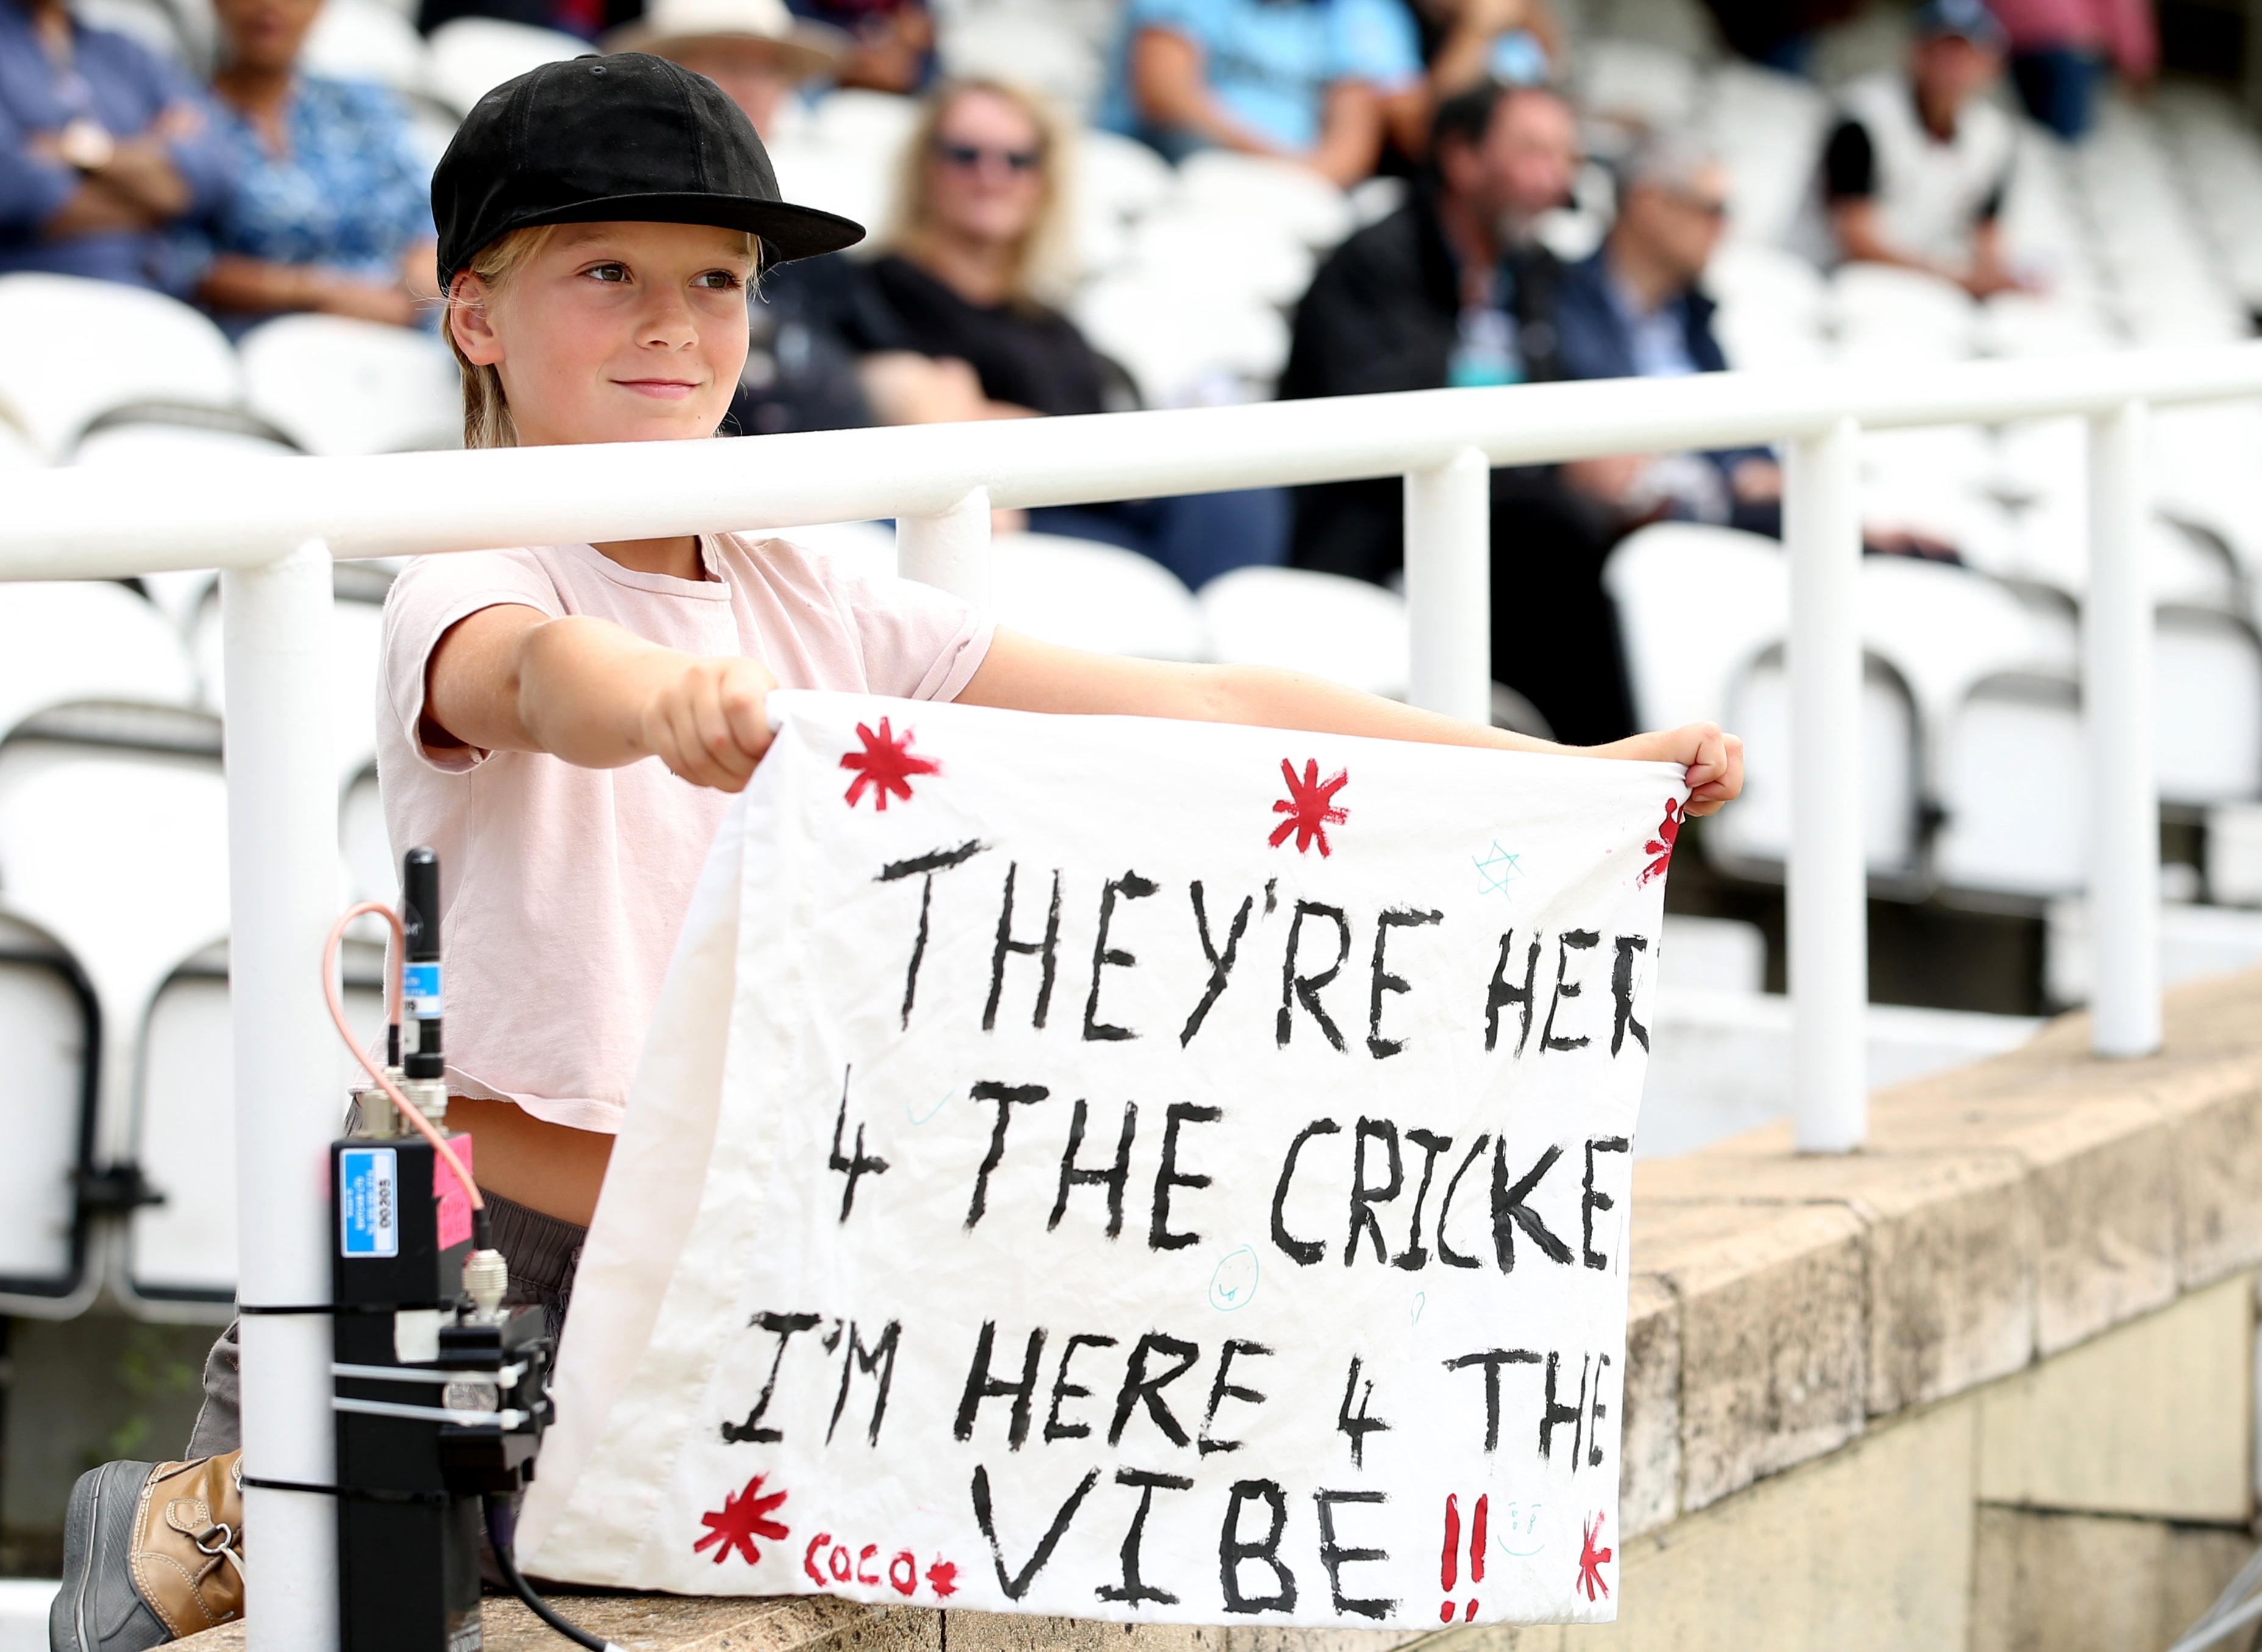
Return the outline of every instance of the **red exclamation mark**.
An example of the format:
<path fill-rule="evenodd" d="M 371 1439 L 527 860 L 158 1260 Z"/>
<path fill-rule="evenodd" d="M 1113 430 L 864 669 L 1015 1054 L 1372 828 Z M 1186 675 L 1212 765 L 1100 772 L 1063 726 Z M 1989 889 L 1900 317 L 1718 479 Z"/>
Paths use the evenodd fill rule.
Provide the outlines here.
<path fill-rule="evenodd" d="M 1441 1605 L 1440 1621 L 1450 1623 L 1453 1619 L 1454 1606 L 1450 1597 L 1458 1581 L 1460 1522 L 1456 1497 L 1449 1494 L 1445 1505 L 1444 1541 L 1441 1565 L 1441 1591 L 1449 1597 Z"/>
<path fill-rule="evenodd" d="M 1488 1532 L 1488 1495 L 1480 1495 L 1473 1508 L 1471 1523 L 1469 1576 L 1473 1586 L 1482 1582 L 1484 1576 Z M 1479 1604 L 1473 1596 L 1466 1604 L 1464 1621 L 1473 1621 Z"/>

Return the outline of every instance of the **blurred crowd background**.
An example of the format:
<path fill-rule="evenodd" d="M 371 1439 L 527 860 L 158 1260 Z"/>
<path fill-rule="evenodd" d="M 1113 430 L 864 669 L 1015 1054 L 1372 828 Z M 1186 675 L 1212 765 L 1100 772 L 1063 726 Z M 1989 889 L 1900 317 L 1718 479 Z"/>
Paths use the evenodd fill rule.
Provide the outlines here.
<path fill-rule="evenodd" d="M 537 62 L 616 49 L 659 52 L 716 79 L 764 134 L 785 195 L 871 225 L 866 246 L 770 274 L 751 300 L 753 345 L 727 429 L 736 436 L 1745 368 L 1840 373 L 2245 340 L 2262 313 L 2262 45 L 2230 0 L 0 0 L 0 495 L 44 466 L 94 467 L 144 493 L 223 465 L 249 497 L 270 464 L 459 444 L 457 372 L 439 333 L 427 179 L 465 110 Z M 234 1266 L 221 617 L 213 574 L 0 588 L 0 1571 L 53 1576 L 63 1491 L 87 1462 L 172 1447 L 202 1337 L 151 1322 L 226 1317 Z M 2078 636 L 2086 590 L 2084 429 L 2061 421 L 1869 435 L 1862 443 L 1867 683 L 1860 728 L 1871 901 L 1871 1078 L 1879 1083 L 2013 1044 L 2087 989 Z M 1779 456 L 1748 448 L 1496 471 L 1492 483 L 1495 718 L 1576 742 L 1708 717 L 1747 735 L 1750 786 L 1675 862 L 1640 1151 L 1670 1152 L 1788 1107 L 1781 891 L 1790 826 Z M 1291 664 L 1389 695 L 1408 682 L 1400 484 L 1388 480 L 1005 514 L 994 525 L 1000 619 L 1057 641 L 1158 657 Z M 2262 408 L 2236 405 L 2155 417 L 2147 542 L 2159 679 L 2157 742 L 2169 977 L 2262 959 Z M 343 564 L 333 610 L 342 900 L 394 892 L 373 770 L 371 698 L 386 564 Z M 893 567 L 885 523 L 812 523 L 795 537 L 875 570 Z M 349 961 L 357 1014 L 373 1013 L 376 952 Z"/>

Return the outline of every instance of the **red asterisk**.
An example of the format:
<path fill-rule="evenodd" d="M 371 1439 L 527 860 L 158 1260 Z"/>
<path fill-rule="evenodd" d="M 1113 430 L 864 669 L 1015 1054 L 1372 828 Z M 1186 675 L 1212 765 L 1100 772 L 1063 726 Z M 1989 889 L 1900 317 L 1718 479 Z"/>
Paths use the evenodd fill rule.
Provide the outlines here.
<path fill-rule="evenodd" d="M 864 747 L 861 752 L 849 752 L 840 759 L 839 767 L 860 772 L 846 791 L 846 800 L 852 808 L 859 802 L 868 787 L 874 789 L 876 811 L 885 812 L 890 792 L 908 802 L 912 795 L 908 781 L 910 776 L 940 773 L 940 764 L 931 759 L 911 754 L 910 748 L 914 732 L 907 727 L 899 739 L 892 733 L 890 718 L 881 718 L 877 734 L 861 722 L 855 730 Z"/>
<path fill-rule="evenodd" d="M 1574 1583 L 1574 1591 L 1583 1588 L 1591 1601 L 1609 1593 L 1609 1587 L 1601 1576 L 1601 1566 L 1612 1559 L 1613 1550 L 1608 1547 L 1596 1548 L 1596 1541 L 1603 1526 L 1604 1517 L 1597 1512 L 1591 1524 L 1582 1526 L 1584 1535 L 1579 1576 Z"/>
<path fill-rule="evenodd" d="M 926 1580 L 938 1598 L 947 1598 L 956 1591 L 956 1568 L 955 1563 L 939 1559 L 926 1571 Z"/>
<path fill-rule="evenodd" d="M 1293 832 L 1299 853 L 1307 852 L 1315 840 L 1322 857 L 1331 854 L 1324 826 L 1346 821 L 1347 812 L 1331 802 L 1335 796 L 1347 783 L 1347 771 L 1340 770 L 1325 782 L 1319 781 L 1316 760 L 1307 760 L 1300 782 L 1289 760 L 1283 759 L 1281 768 L 1290 796 L 1274 802 L 1273 812 L 1288 817 L 1275 827 L 1267 840 L 1271 847 L 1280 847 Z"/>
<path fill-rule="evenodd" d="M 1656 837 L 1645 843 L 1644 850 L 1654 857 L 1642 871 L 1638 879 L 1638 886 L 1645 886 L 1651 879 L 1666 874 L 1675 843 L 1680 825 L 1685 817 L 1679 801 L 1668 798 L 1665 805 L 1665 814 Z"/>
<path fill-rule="evenodd" d="M 695 1554 L 716 1545 L 713 1560 L 718 1566 L 734 1548 L 748 1564 L 756 1563 L 761 1556 L 753 1540 L 756 1536 L 779 1541 L 789 1537 L 789 1527 L 767 1517 L 789 1496 L 785 1490 L 757 1497 L 765 1477 L 756 1474 L 739 1493 L 727 1495 L 724 1509 L 702 1514 L 701 1520 L 710 1531 L 694 1543 Z"/>

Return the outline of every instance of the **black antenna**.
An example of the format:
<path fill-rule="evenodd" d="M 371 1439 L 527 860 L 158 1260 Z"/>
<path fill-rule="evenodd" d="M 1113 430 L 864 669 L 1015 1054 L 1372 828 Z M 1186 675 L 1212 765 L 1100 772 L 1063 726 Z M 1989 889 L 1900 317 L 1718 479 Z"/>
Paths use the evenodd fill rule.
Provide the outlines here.
<path fill-rule="evenodd" d="M 402 975 L 404 1016 L 416 1027 L 414 1048 L 405 1056 L 404 1071 L 410 1079 L 439 1080 L 445 1075 L 442 1052 L 443 1005 L 440 925 L 440 874 L 436 853 L 428 847 L 411 848 L 404 858 L 402 882 L 402 917 L 407 947 Z"/>

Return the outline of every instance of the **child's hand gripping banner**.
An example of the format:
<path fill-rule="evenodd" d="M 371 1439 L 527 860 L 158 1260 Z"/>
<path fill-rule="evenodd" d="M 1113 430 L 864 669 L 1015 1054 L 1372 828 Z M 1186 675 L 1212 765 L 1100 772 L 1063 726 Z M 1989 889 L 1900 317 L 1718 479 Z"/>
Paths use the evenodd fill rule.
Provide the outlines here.
<path fill-rule="evenodd" d="M 695 1594 L 833 1593 L 873 1602 L 1185 1622 L 1408 1627 L 1466 1621 L 1594 1621 L 1613 1617 L 1631 1161 L 1664 884 L 1685 792 L 1675 768 L 1164 721 L 1058 718 L 834 696 L 778 695 L 776 742 L 720 834 L 679 949 L 579 1273 L 553 1432 L 522 1526 L 527 1569 L 556 1578 Z"/>

